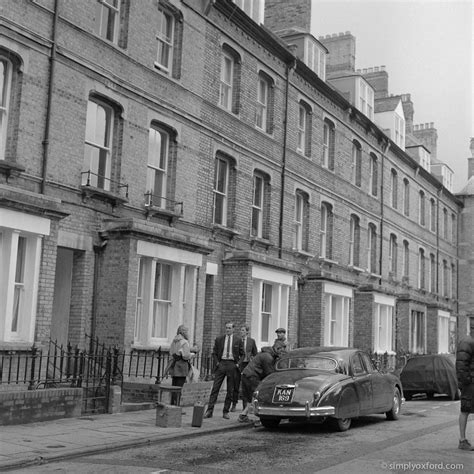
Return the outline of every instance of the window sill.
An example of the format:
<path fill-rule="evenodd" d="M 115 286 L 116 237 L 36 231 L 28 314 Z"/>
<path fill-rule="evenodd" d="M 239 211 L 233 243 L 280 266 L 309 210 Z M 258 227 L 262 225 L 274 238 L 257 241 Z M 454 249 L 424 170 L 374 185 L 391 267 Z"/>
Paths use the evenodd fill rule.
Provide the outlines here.
<path fill-rule="evenodd" d="M 273 247 L 273 245 L 270 241 L 270 240 L 259 237 L 251 237 L 251 244 L 252 248 L 259 247 L 263 247 L 267 250 L 271 247 Z"/>
<path fill-rule="evenodd" d="M 23 342 L 17 341 L 13 342 L 1 341 L 0 344 L 0 352 L 8 352 L 12 353 L 19 352 L 32 352 L 32 348 L 34 344 L 33 342 Z"/>
<path fill-rule="evenodd" d="M 91 198 L 95 198 L 102 201 L 109 202 L 114 207 L 128 202 L 128 199 L 109 191 L 103 189 L 85 185 L 81 185 L 81 188 L 83 200 L 87 200 Z"/>
<path fill-rule="evenodd" d="M 338 265 L 338 262 L 324 257 L 319 257 L 319 263 L 322 265 L 327 265 L 331 266 L 334 265 Z"/>
<path fill-rule="evenodd" d="M 231 240 L 241 234 L 237 230 L 216 224 L 214 224 L 212 229 L 212 233 L 214 238 L 218 235 L 223 235 L 229 237 Z"/>
<path fill-rule="evenodd" d="M 352 265 L 349 265 L 349 268 L 355 272 L 359 274 L 361 273 L 365 273 L 366 271 L 366 270 L 360 267 Z"/>
<path fill-rule="evenodd" d="M 155 206 L 151 205 L 145 205 L 145 210 L 147 219 L 148 218 L 153 216 L 157 216 L 162 217 L 168 219 L 171 225 L 172 225 L 183 216 L 182 207 L 180 211 L 176 210 L 174 211 Z"/>
<path fill-rule="evenodd" d="M 22 172 L 26 171 L 24 167 L 13 162 L 2 160 L 0 160 L 0 174 L 2 174 L 6 176 L 7 180 L 7 182 L 9 178 L 13 176 L 19 176 Z"/>
<path fill-rule="evenodd" d="M 294 248 L 291 250 L 301 256 L 309 259 L 310 258 L 315 258 L 315 255 L 305 251 L 301 249 Z"/>

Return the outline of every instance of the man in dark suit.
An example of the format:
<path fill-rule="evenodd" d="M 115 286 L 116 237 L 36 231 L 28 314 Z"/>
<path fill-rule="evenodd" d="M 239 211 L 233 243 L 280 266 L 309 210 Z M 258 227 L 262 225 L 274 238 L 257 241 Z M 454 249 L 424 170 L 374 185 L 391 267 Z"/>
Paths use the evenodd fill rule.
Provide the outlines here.
<path fill-rule="evenodd" d="M 236 411 L 236 408 L 239 396 L 241 380 L 241 374 L 250 361 L 258 352 L 255 340 L 249 336 L 250 327 L 247 325 L 241 326 L 240 332 L 242 343 L 242 350 L 243 354 L 239 361 L 239 371 L 236 380 L 236 384 L 234 390 L 233 398 L 233 402 L 231 410 L 232 412 Z M 243 398 L 243 409 L 246 405 L 246 402 Z"/>
<path fill-rule="evenodd" d="M 209 400 L 207 409 L 204 418 L 212 418 L 214 408 L 220 389 L 225 378 L 226 378 L 227 392 L 224 404 L 223 415 L 224 419 L 230 419 L 229 412 L 232 404 L 235 381 L 239 374 L 238 363 L 243 354 L 241 338 L 234 335 L 234 325 L 231 321 L 225 324 L 225 334 L 216 338 L 212 354 L 215 369 L 214 374 L 214 381 Z"/>

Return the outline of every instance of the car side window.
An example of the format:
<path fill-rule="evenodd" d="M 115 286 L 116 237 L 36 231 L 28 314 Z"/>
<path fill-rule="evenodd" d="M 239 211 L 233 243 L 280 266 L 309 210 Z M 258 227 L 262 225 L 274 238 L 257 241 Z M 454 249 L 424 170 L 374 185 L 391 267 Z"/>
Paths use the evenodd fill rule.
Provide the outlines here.
<path fill-rule="evenodd" d="M 366 370 L 361 359 L 359 354 L 355 354 L 352 358 L 352 372 L 353 376 L 357 376 L 361 375 L 366 374 Z"/>
<path fill-rule="evenodd" d="M 368 355 L 364 353 L 361 353 L 360 356 L 361 356 L 366 368 L 368 373 L 373 373 L 377 371 L 372 361 Z"/>

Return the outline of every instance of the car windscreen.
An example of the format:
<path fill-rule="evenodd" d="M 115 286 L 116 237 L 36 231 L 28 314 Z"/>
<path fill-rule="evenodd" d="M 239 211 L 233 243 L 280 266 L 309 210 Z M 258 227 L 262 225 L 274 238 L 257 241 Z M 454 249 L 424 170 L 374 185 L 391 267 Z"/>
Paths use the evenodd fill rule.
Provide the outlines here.
<path fill-rule="evenodd" d="M 300 369 L 318 369 L 326 371 L 337 372 L 338 365 L 337 361 L 331 358 L 326 357 L 314 356 L 295 356 L 289 357 L 277 361 L 275 368 L 277 370 Z"/>

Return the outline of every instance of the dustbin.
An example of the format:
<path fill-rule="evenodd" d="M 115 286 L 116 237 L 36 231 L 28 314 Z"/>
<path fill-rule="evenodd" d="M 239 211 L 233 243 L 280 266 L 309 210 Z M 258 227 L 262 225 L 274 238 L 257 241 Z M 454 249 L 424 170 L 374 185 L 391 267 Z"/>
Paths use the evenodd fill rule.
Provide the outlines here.
<path fill-rule="evenodd" d="M 204 414 L 205 404 L 201 402 L 198 402 L 194 404 L 192 420 L 191 426 L 194 427 L 201 427 L 202 425 Z"/>

